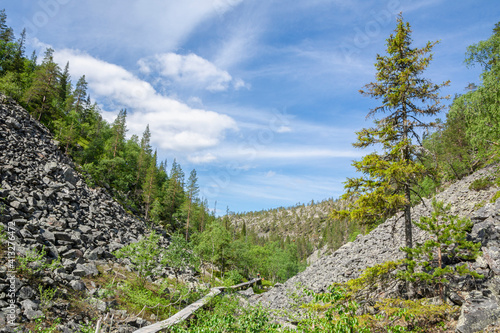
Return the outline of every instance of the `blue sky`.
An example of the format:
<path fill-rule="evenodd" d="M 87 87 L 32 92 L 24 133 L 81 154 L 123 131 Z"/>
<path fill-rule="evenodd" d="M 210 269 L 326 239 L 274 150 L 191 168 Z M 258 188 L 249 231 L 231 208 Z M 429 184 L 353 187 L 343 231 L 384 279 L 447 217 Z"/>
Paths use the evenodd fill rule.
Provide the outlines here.
<path fill-rule="evenodd" d="M 467 69 L 463 62 L 467 45 L 489 38 L 495 23 L 500 20 L 500 1 L 419 0 L 369 0 L 182 0 L 86 0 L 1 0 L 0 7 L 6 9 L 9 24 L 18 35 L 23 27 L 27 28 L 30 49 L 38 50 L 41 57 L 46 46 L 55 49 L 55 58 L 63 68 L 68 60 L 73 81 L 85 73 L 91 97 L 102 107 L 105 118 L 111 121 L 122 107 L 128 110 L 128 134 L 141 135 L 148 123 L 151 127 L 153 144 L 158 150 L 159 158 L 171 164 L 175 157 L 187 175 L 193 167 L 197 170 L 202 196 L 208 199 L 212 208 L 217 200 L 217 213 L 250 211 L 317 201 L 342 195 L 344 179 L 355 175 L 351 162 L 367 153 L 350 146 L 356 139 L 354 132 L 372 124 L 372 119 L 364 120 L 368 111 L 379 102 L 360 95 L 358 90 L 374 79 L 376 53 L 385 53 L 385 41 L 396 26 L 396 16 L 400 11 L 412 26 L 414 46 L 421 47 L 428 41 L 441 40 L 434 50 L 434 60 L 424 75 L 437 83 L 450 79 L 452 84 L 442 91 L 443 95 L 461 93 L 469 82 L 479 83 L 479 69 Z"/>

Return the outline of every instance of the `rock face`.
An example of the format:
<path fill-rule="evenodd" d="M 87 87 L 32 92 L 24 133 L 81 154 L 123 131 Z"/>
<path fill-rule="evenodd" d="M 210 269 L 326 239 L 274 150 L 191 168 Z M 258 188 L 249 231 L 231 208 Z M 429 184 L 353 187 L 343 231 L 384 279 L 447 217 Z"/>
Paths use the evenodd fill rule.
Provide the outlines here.
<path fill-rule="evenodd" d="M 469 189 L 470 184 L 476 179 L 487 177 L 499 167 L 490 166 L 475 173 L 450 186 L 444 191 L 437 195 L 437 200 L 452 204 L 451 214 L 472 218 L 474 225 L 471 236 L 474 240 L 481 242 L 483 255 L 471 265 L 480 273 L 487 277 L 477 291 L 467 293 L 457 331 L 463 333 L 480 331 L 485 327 L 498 321 L 500 315 L 500 198 L 493 204 L 487 203 L 499 188 L 494 186 L 486 190 L 476 191 Z M 403 259 L 404 253 L 398 249 L 405 246 L 404 231 L 404 216 L 398 215 L 389 219 L 365 236 L 360 235 L 355 241 L 346 244 L 330 255 L 324 256 L 317 260 L 303 272 L 290 279 L 286 283 L 277 286 L 266 293 L 258 296 L 254 296 L 254 300 L 274 309 L 288 309 L 292 301 L 287 295 L 297 291 L 298 284 L 317 292 L 325 291 L 328 286 L 336 282 L 345 282 L 350 279 L 357 278 L 367 268 L 388 261 Z M 412 219 L 417 220 L 422 216 L 429 216 L 432 207 L 430 199 L 412 209 Z M 423 242 L 426 238 L 426 234 L 419 229 L 413 228 L 414 242 Z M 478 204 L 485 207 L 477 210 Z"/>
<path fill-rule="evenodd" d="M 48 260 L 61 257 L 63 267 L 56 270 L 52 275 L 44 278 L 49 285 L 81 291 L 88 289 L 80 278 L 99 274 L 95 265 L 117 261 L 112 252 L 143 237 L 146 232 L 146 226 L 143 222 L 132 217 L 103 189 L 92 189 L 85 184 L 69 158 L 58 148 L 48 129 L 35 120 L 22 108 L 13 101 L 0 94 L 0 221 L 10 236 L 9 251 L 14 250 L 17 255 L 24 254 L 33 249 L 46 249 Z M 13 268 L 6 265 L 0 269 L 0 332 L 5 326 L 9 313 L 15 313 L 15 322 L 20 323 L 39 314 L 36 292 L 22 280 L 15 278 L 15 298 L 8 297 L 12 274 L 7 273 Z M 167 239 L 162 237 L 163 247 L 168 245 Z"/>

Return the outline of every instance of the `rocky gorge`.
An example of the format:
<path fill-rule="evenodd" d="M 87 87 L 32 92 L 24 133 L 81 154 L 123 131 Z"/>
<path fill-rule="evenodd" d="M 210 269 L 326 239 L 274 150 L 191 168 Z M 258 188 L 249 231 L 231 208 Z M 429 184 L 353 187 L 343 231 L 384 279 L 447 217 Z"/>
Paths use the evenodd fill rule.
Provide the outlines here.
<path fill-rule="evenodd" d="M 19 266 L 15 263 L 17 259 L 35 253 L 45 253 L 40 261 L 47 265 L 61 260 L 59 267 L 44 272 L 38 279 L 43 286 L 52 288 L 62 295 L 77 294 L 100 316 L 110 315 L 114 320 L 113 332 L 130 332 L 150 322 L 139 316 L 134 316 L 116 308 L 112 302 L 106 302 L 94 297 L 100 287 L 86 278 L 98 276 L 102 270 L 111 271 L 118 267 L 127 266 L 127 260 L 116 259 L 113 252 L 144 237 L 151 228 L 145 222 L 132 216 L 103 188 L 89 188 L 74 164 L 61 150 L 49 131 L 14 101 L 0 94 L 0 222 L 7 237 L 0 261 L 0 332 L 12 332 L 44 314 L 42 292 L 31 280 L 19 274 Z M 500 199 L 490 202 L 499 189 L 495 184 L 480 190 L 471 189 L 471 184 L 480 179 L 492 178 L 498 171 L 498 165 L 491 165 L 449 186 L 435 197 L 452 205 L 451 214 L 472 218 L 474 225 L 469 238 L 482 244 L 482 255 L 469 265 L 486 277 L 473 286 L 450 295 L 449 302 L 462 307 L 457 321 L 456 331 L 462 333 L 500 329 Z M 367 268 L 384 262 L 403 258 L 404 254 L 400 249 L 404 244 L 403 218 L 397 214 L 366 235 L 359 235 L 355 241 L 345 244 L 332 254 L 320 257 L 303 272 L 263 294 L 251 296 L 250 303 L 259 303 L 272 309 L 289 309 L 292 301 L 289 295 L 297 291 L 299 284 L 316 292 L 325 291 L 329 285 L 358 277 Z M 82 331 L 82 323 L 90 321 L 90 314 L 70 311 L 70 300 L 49 305 L 48 312 L 61 319 L 57 329 L 64 332 Z M 412 215 L 414 221 L 431 213 L 430 199 L 413 208 Z M 158 266 L 156 270 L 156 278 L 175 276 L 171 268 Z M 423 242 L 428 236 L 418 228 L 414 228 L 414 241 Z M 162 248 L 169 246 L 169 236 L 158 228 Z M 197 279 L 187 271 L 183 279 L 196 285 Z"/>
<path fill-rule="evenodd" d="M 42 296 L 37 286 L 21 275 L 15 262 L 18 257 L 42 253 L 40 260 L 43 264 L 54 263 L 59 257 L 61 261 L 57 269 L 43 273 L 39 278 L 44 287 L 55 289 L 59 294 L 80 293 L 87 301 L 92 303 L 97 313 L 114 312 L 113 306 L 91 297 L 101 286 L 83 281 L 87 278 L 99 275 L 98 266 L 111 271 L 117 266 L 127 265 L 127 260 L 119 260 L 111 253 L 146 236 L 150 229 L 146 224 L 125 211 L 123 207 L 113 199 L 105 189 L 88 187 L 70 159 L 63 153 L 47 128 L 34 119 L 14 101 L 0 94 L 0 222 L 7 236 L 4 253 L 0 260 L 0 332 L 9 332 L 42 315 L 41 302 Z M 51 306 L 49 311 L 60 319 L 59 327 L 63 332 L 79 331 L 82 322 L 88 319 L 85 315 L 68 312 L 68 302 Z M 148 322 L 139 317 L 132 317 L 120 322 L 120 318 L 128 318 L 127 314 L 116 310 L 115 323 L 117 333 L 131 331 Z M 157 267 L 157 277 L 175 276 L 168 267 Z M 168 247 L 168 237 L 164 231 L 157 229 L 161 246 Z M 195 282 L 189 273 L 186 279 Z"/>

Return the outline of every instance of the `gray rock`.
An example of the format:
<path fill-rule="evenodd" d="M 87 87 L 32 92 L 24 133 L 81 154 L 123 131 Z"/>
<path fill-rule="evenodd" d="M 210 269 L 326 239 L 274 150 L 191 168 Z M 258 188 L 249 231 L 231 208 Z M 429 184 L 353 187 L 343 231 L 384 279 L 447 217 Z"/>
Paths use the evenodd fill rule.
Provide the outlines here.
<path fill-rule="evenodd" d="M 500 309 L 497 296 L 492 295 L 485 297 L 481 292 L 473 292 L 463 305 L 461 310 L 461 314 L 457 323 L 456 332 L 463 333 L 468 333 L 479 332 L 489 325 L 497 321 L 500 317 Z"/>
<path fill-rule="evenodd" d="M 11 128 L 16 129 L 16 130 L 21 128 L 21 124 L 14 118 L 12 117 L 8 117 L 5 122 L 7 126 Z"/>
<path fill-rule="evenodd" d="M 28 286 L 25 286 L 21 287 L 17 294 L 17 296 L 24 300 L 32 298 L 35 294 L 34 290 L 30 287 Z"/>
<path fill-rule="evenodd" d="M 85 291 L 87 289 L 84 283 L 80 280 L 74 280 L 70 281 L 70 286 L 76 291 Z"/>
<path fill-rule="evenodd" d="M 99 272 L 96 266 L 93 262 L 89 262 L 91 263 L 79 264 L 77 266 L 77 270 L 79 270 L 83 271 L 85 275 L 83 276 L 96 276 L 100 273 Z"/>
<path fill-rule="evenodd" d="M 66 232 L 54 232 L 55 239 L 59 241 L 63 241 L 73 243 L 71 237 L 71 235 Z"/>
<path fill-rule="evenodd" d="M 23 313 L 27 318 L 27 319 L 31 321 L 43 316 L 44 315 L 42 311 L 41 310 L 26 309 Z"/>
<path fill-rule="evenodd" d="M 250 287 L 246 290 L 242 291 L 238 291 L 239 294 L 245 296 L 249 297 L 255 294 L 254 293 L 254 292 L 252 287 Z"/>
<path fill-rule="evenodd" d="M 37 310 L 38 308 L 38 304 L 29 299 L 27 299 L 20 302 L 20 303 L 23 310 L 31 309 L 32 310 Z"/>
<path fill-rule="evenodd" d="M 57 166 L 57 162 L 49 162 L 44 166 L 44 170 L 46 174 L 52 173 L 53 171 L 57 169 L 58 165 Z"/>
<path fill-rule="evenodd" d="M 77 178 L 76 173 L 71 167 L 68 167 L 64 170 L 63 175 L 64 179 L 68 182 L 73 185 L 76 185 L 79 179 Z"/>
<path fill-rule="evenodd" d="M 72 275 L 80 277 L 84 277 L 88 275 L 86 273 L 85 270 L 80 269 L 77 269 L 72 272 Z"/>
<path fill-rule="evenodd" d="M 63 258 L 71 259 L 78 258 L 83 256 L 83 254 L 80 250 L 76 249 L 72 249 L 65 252 L 62 255 Z"/>
<path fill-rule="evenodd" d="M 47 230 L 43 230 L 41 234 L 44 239 L 45 239 L 53 244 L 55 244 L 56 239 L 54 234 L 51 232 Z"/>

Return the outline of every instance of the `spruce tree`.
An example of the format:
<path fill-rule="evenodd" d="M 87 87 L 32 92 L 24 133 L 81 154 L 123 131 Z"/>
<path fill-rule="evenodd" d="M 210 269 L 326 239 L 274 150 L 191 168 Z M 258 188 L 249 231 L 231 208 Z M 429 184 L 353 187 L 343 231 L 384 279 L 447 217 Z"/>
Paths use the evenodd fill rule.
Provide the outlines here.
<path fill-rule="evenodd" d="M 405 271 L 400 271 L 399 276 L 405 280 L 423 282 L 432 285 L 436 285 L 439 289 L 439 293 L 442 299 L 445 300 L 445 285 L 449 284 L 449 280 L 461 276 L 471 276 L 475 278 L 480 278 L 484 277 L 472 269 L 465 261 L 475 260 L 480 254 L 481 243 L 468 240 L 467 233 L 472 229 L 473 223 L 467 218 L 460 218 L 454 215 L 450 215 L 451 206 L 437 201 L 435 198 L 432 203 L 433 211 L 430 217 L 421 217 L 419 222 L 415 222 L 415 225 L 422 230 L 426 231 L 431 237 L 422 244 L 418 244 L 413 248 L 402 248 L 408 254 L 411 259 L 406 259 L 405 264 L 412 269 Z M 414 266 L 420 266 L 421 269 L 414 270 Z M 445 261 L 448 261 L 449 265 L 445 265 Z"/>
<path fill-rule="evenodd" d="M 143 184 L 143 200 L 145 207 L 144 206 L 145 212 L 145 220 L 147 221 L 149 217 L 149 212 L 152 204 L 153 204 L 156 194 L 156 176 L 157 170 L 156 166 L 157 158 L 157 152 L 155 151 L 153 158 L 147 170 L 145 181 Z"/>
<path fill-rule="evenodd" d="M 190 219 L 192 215 L 193 200 L 196 199 L 197 196 L 199 192 L 199 186 L 197 183 L 197 176 L 196 171 L 197 170 L 193 169 L 190 174 L 189 179 L 188 177 L 187 196 L 187 203 L 188 207 L 187 208 L 186 233 L 186 241 L 188 241 L 189 231 Z"/>
<path fill-rule="evenodd" d="M 137 170 L 136 183 L 139 184 L 141 180 L 144 176 L 144 172 L 148 167 L 148 160 L 150 157 L 152 152 L 152 148 L 150 142 L 151 134 L 148 123 L 144 132 L 140 142 L 140 150 L 137 163 Z"/>
<path fill-rule="evenodd" d="M 114 121 L 112 125 L 112 134 L 113 132 L 111 147 L 112 157 L 115 158 L 118 152 L 122 149 L 125 142 L 125 135 L 127 130 L 126 127 L 126 119 L 127 113 L 126 109 L 121 109 L 117 117 Z"/>
<path fill-rule="evenodd" d="M 412 248 L 411 200 L 412 187 L 431 171 L 418 161 L 422 153 L 420 133 L 436 124 L 424 121 L 423 117 L 436 115 L 444 106 L 439 102 L 443 99 L 438 93 L 441 87 L 446 86 L 449 81 L 438 85 L 422 77 L 422 73 L 427 67 L 432 59 L 431 51 L 437 42 L 429 42 L 422 48 L 412 48 L 411 31 L 409 23 L 404 21 L 400 14 L 397 27 L 387 40 L 387 55 L 377 55 L 376 70 L 376 82 L 369 83 L 360 91 L 363 95 L 382 100 L 382 104 L 368 112 L 368 118 L 382 112 L 386 116 L 375 120 L 375 126 L 357 132 L 358 140 L 353 146 L 360 148 L 375 146 L 382 149 L 382 153 L 374 152 L 365 156 L 359 161 L 354 161 L 353 166 L 364 175 L 357 178 L 348 178 L 345 185 L 347 192 L 343 197 L 351 203 L 348 209 L 335 211 L 334 215 L 341 216 L 373 225 L 396 212 L 404 210 L 406 247 Z"/>
<path fill-rule="evenodd" d="M 74 108 L 77 113 L 79 116 L 81 122 L 85 122 L 87 117 L 85 105 L 86 105 L 87 91 L 88 84 L 86 80 L 85 75 L 82 75 L 77 82 L 73 95 L 74 95 L 75 103 Z"/>
<path fill-rule="evenodd" d="M 58 96 L 58 90 L 60 74 L 61 74 L 59 66 L 54 62 L 53 55 L 54 50 L 50 48 L 46 50 L 42 63 L 35 72 L 32 85 L 30 87 L 24 94 L 23 98 L 26 103 L 34 108 L 34 113 L 39 121 L 44 115 L 48 115 L 53 118 L 55 113 L 54 106 L 54 102 Z"/>

